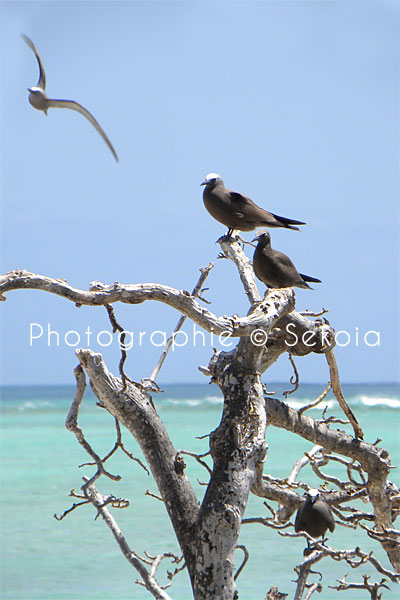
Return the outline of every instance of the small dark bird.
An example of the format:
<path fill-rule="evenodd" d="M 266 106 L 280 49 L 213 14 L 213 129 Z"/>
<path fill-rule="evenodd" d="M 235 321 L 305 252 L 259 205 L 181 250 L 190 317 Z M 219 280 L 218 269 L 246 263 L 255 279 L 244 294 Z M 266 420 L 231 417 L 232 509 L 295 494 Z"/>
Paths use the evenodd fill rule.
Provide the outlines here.
<path fill-rule="evenodd" d="M 296 533 L 304 531 L 314 538 L 324 536 L 328 528 L 332 533 L 335 528 L 335 521 L 329 506 L 320 496 L 318 489 L 310 489 L 303 504 L 298 510 L 295 521 L 295 531 Z"/>
<path fill-rule="evenodd" d="M 266 285 L 271 288 L 297 287 L 311 289 L 307 282 L 322 283 L 319 279 L 299 273 L 290 258 L 285 254 L 275 250 L 271 246 L 271 241 L 270 234 L 264 230 L 260 230 L 252 241 L 258 241 L 253 257 L 253 266 L 256 276 Z"/>
<path fill-rule="evenodd" d="M 44 68 L 40 57 L 34 44 L 26 35 L 22 34 L 22 37 L 35 54 L 39 68 L 39 80 L 36 86 L 28 88 L 29 93 L 29 101 L 32 106 L 38 110 L 42 110 L 47 115 L 48 108 L 68 108 L 78 112 L 85 116 L 96 129 L 108 146 L 117 162 L 119 159 L 109 139 L 95 118 L 90 112 L 77 102 L 70 100 L 64 100 L 50 99 L 45 92 L 46 86 L 46 77 Z"/>
<path fill-rule="evenodd" d="M 249 231 L 254 230 L 257 226 L 278 227 L 282 227 L 295 230 L 300 230 L 294 225 L 304 225 L 305 223 L 300 221 L 289 219 L 266 211 L 258 206 L 249 198 L 237 192 L 229 190 L 225 187 L 223 179 L 217 173 L 209 173 L 201 184 L 205 186 L 203 194 L 203 201 L 206 208 L 211 215 L 218 221 L 228 227 L 227 234 L 229 238 L 234 230 Z"/>

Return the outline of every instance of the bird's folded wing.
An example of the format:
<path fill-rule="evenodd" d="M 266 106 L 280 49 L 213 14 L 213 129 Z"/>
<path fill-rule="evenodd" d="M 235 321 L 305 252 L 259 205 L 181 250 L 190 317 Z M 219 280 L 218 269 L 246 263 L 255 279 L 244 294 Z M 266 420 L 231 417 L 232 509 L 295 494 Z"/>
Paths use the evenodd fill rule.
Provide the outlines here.
<path fill-rule="evenodd" d="M 301 513 L 301 507 L 296 514 L 295 523 L 295 532 L 299 532 L 303 526 L 302 518 Z"/>
<path fill-rule="evenodd" d="M 230 195 L 231 205 L 233 210 L 237 210 L 239 211 L 246 207 L 259 208 L 250 198 L 239 193 L 238 192 L 230 191 Z"/>
<path fill-rule="evenodd" d="M 326 520 L 328 527 L 331 532 L 333 532 L 335 528 L 335 521 L 329 505 L 324 505 L 322 511 L 321 511 L 323 515 Z"/>
<path fill-rule="evenodd" d="M 118 159 L 119 160 L 116 152 L 109 139 L 97 121 L 91 113 L 76 101 L 67 100 L 63 100 L 49 99 L 49 108 L 69 108 L 78 112 L 85 116 L 89 121 L 96 129 L 108 146 L 115 158 L 118 163 Z"/>
<path fill-rule="evenodd" d="M 231 209 L 237 212 L 241 212 L 243 217 L 252 220 L 257 219 L 260 224 L 262 223 L 268 226 L 280 226 L 281 224 L 278 217 L 260 207 L 250 198 L 239 193 L 230 191 Z"/>
<path fill-rule="evenodd" d="M 279 267 L 295 269 L 295 266 L 291 259 L 286 255 L 277 251 L 276 250 L 273 254 L 273 260 L 275 264 L 281 266 Z"/>

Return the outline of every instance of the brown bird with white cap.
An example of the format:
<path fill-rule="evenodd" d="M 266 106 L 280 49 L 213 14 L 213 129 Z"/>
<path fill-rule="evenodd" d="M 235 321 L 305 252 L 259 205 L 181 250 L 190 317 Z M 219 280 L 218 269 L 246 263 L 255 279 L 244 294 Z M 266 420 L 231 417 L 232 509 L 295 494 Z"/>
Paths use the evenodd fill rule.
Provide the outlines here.
<path fill-rule="evenodd" d="M 228 227 L 227 235 L 229 238 L 234 230 L 248 231 L 254 230 L 257 226 L 280 227 L 295 230 L 300 229 L 295 225 L 304 225 L 304 222 L 299 221 L 276 215 L 265 210 L 256 205 L 250 198 L 239 193 L 227 189 L 221 176 L 215 173 L 209 173 L 201 184 L 205 186 L 203 194 L 203 201 L 206 208 L 211 215 L 218 221 Z"/>

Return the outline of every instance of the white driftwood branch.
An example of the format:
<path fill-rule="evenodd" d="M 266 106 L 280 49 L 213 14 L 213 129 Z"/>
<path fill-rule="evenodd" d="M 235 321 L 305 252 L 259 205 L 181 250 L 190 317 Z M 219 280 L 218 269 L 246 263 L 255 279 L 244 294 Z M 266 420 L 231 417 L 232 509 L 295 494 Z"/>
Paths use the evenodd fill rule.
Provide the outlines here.
<path fill-rule="evenodd" d="M 117 282 L 111 285 L 105 285 L 98 282 L 92 283 L 88 292 L 73 287 L 63 280 L 59 280 L 25 271 L 14 271 L 0 277 L 0 301 L 6 299 L 4 294 L 12 290 L 23 289 L 36 289 L 61 296 L 73 302 L 79 306 L 84 305 L 98 306 L 118 302 L 130 304 L 137 304 L 149 300 L 159 301 L 173 307 L 209 332 L 227 335 L 234 337 L 249 336 L 254 330 L 269 328 L 270 320 L 266 313 L 270 307 L 277 303 L 285 302 L 286 307 L 280 316 L 294 309 L 294 293 L 292 289 L 287 288 L 283 290 L 271 290 L 260 305 L 248 316 L 244 317 L 232 316 L 217 316 L 205 308 L 187 290 L 180 290 L 156 283 L 124 284 Z"/>
<path fill-rule="evenodd" d="M 174 337 L 183 325 L 186 319 L 186 315 L 182 315 L 179 320 L 172 334 L 168 339 L 163 350 L 161 355 L 156 365 L 153 370 L 148 379 L 151 381 L 155 381 L 161 369 L 174 340 Z M 200 294 L 205 281 L 210 271 L 214 267 L 213 263 L 211 263 L 205 268 L 200 270 L 201 274 L 191 294 L 193 298 L 198 297 Z"/>
<path fill-rule="evenodd" d="M 160 560 L 157 565 L 153 565 L 149 572 L 142 562 L 130 548 L 123 534 L 113 516 L 105 505 L 106 498 L 95 488 L 94 484 L 90 484 L 86 489 L 86 495 L 90 501 L 96 508 L 111 531 L 121 551 L 130 564 L 137 570 L 143 581 L 144 587 L 158 600 L 173 600 L 157 582 L 155 578 L 155 572 Z"/>
<path fill-rule="evenodd" d="M 288 485 L 292 485 L 296 480 L 299 473 L 302 468 L 306 466 L 310 462 L 310 458 L 319 452 L 323 446 L 315 445 L 308 453 L 296 461 L 293 466 L 292 470 L 287 479 Z M 284 521 L 292 515 L 287 514 L 287 510 L 285 505 L 281 505 L 278 510 L 278 519 Z"/>
<path fill-rule="evenodd" d="M 315 407 L 323 401 L 331 389 L 331 383 L 330 381 L 328 385 L 325 389 L 318 397 L 317 399 L 304 406 L 299 409 L 300 414 L 302 414 L 306 411 L 310 409 Z"/>
<path fill-rule="evenodd" d="M 110 286 L 95 282 L 85 291 L 74 288 L 64 281 L 20 271 L 0 277 L 0 300 L 5 300 L 5 292 L 18 289 L 37 289 L 56 294 L 80 305 L 109 305 L 115 302 L 135 304 L 150 300 L 166 303 L 208 331 L 241 338 L 234 351 L 215 354 L 207 370 L 224 394 L 224 407 L 220 425 L 210 435 L 210 451 L 214 463 L 205 497 L 200 506 L 185 474 L 183 460 L 176 452 L 151 400 L 142 385 L 131 383 L 123 388 L 121 381 L 108 371 L 101 357 L 88 350 L 77 350 L 81 366 L 89 376 L 92 388 L 103 406 L 135 436 L 151 469 L 174 528 L 188 568 L 196 600 L 213 597 L 222 600 L 232 600 L 236 595 L 234 558 L 242 519 L 250 490 L 261 496 L 274 499 L 294 512 L 303 501 L 295 491 L 262 480 L 262 467 L 266 454 L 265 434 L 267 417 L 270 424 L 287 429 L 323 447 L 325 451 L 333 451 L 358 461 L 368 475 L 367 489 L 372 502 L 378 532 L 393 531 L 391 493 L 386 485 L 391 463 L 386 451 L 329 428 L 327 423 L 315 421 L 273 399 L 264 400 L 260 375 L 286 350 L 299 357 L 311 352 L 326 353 L 334 346 L 334 332 L 325 320 L 313 321 L 294 311 L 294 290 L 269 290 L 261 303 L 250 261 L 236 242 L 221 239 L 220 243 L 225 255 L 235 263 L 251 305 L 248 316 L 217 316 L 202 306 L 189 292 L 154 283 L 122 285 L 118 282 Z M 107 516 L 106 501 L 93 487 L 93 478 L 82 488 L 101 513 L 118 541 L 120 533 Z M 82 391 L 78 381 L 77 394 L 66 423 L 82 445 L 86 444 L 77 420 Z M 392 538 L 384 537 L 380 540 L 395 568 L 399 563 L 399 547 L 396 534 Z M 151 577 L 159 561 L 154 561 L 147 581 L 155 598 L 169 598 Z M 341 402 L 340 381 L 330 352 L 328 359 L 333 387 Z M 330 503 L 367 494 L 364 489 L 353 494 L 347 490 L 329 495 Z M 268 334 L 268 341 L 262 346 L 253 343 L 251 335 L 257 328 Z M 300 338 L 305 333 L 312 335 L 307 344 Z M 100 470 L 98 457 L 91 454 Z M 360 430 L 355 434 L 361 439 Z"/>
<path fill-rule="evenodd" d="M 341 387 L 338 367 L 333 349 L 331 349 L 325 354 L 330 370 L 330 379 L 333 391 L 338 402 L 353 427 L 356 438 L 363 439 L 364 435 L 362 430 L 353 412 L 345 400 Z"/>
<path fill-rule="evenodd" d="M 309 463 L 311 458 L 321 450 L 322 450 L 322 446 L 316 445 L 305 455 L 296 461 L 288 478 L 288 484 L 291 484 L 295 482 L 299 473 L 301 469 Z"/>
<path fill-rule="evenodd" d="M 400 579 L 400 573 L 397 573 L 383 567 L 379 561 L 374 557 L 372 552 L 367 553 L 363 551 L 358 547 L 352 550 L 338 550 L 321 542 L 310 539 L 313 541 L 313 553 L 307 556 L 301 564 L 310 566 L 321 559 L 325 556 L 330 556 L 337 561 L 344 561 L 351 566 L 354 570 L 369 561 L 372 564 L 378 572 L 388 578 L 393 582 L 398 582 Z M 281 533 L 282 536 L 286 536 L 295 537 L 299 534 L 293 534 Z M 301 535 L 307 536 L 307 534 L 300 534 Z"/>
<path fill-rule="evenodd" d="M 89 376 L 92 389 L 104 407 L 129 430 L 139 444 L 153 475 L 164 502 L 189 569 L 193 568 L 194 560 L 192 528 L 198 514 L 199 504 L 186 475 L 176 470 L 176 452 L 165 428 L 158 415 L 150 398 L 143 391 L 143 387 L 139 384 L 128 384 L 123 392 L 121 379 L 112 375 L 108 370 L 101 356 L 89 350 L 77 349 L 76 354 L 82 367 Z"/>
<path fill-rule="evenodd" d="M 381 600 L 382 596 L 379 592 L 380 588 L 384 588 L 390 590 L 389 586 L 386 583 L 387 579 L 383 578 L 380 582 L 369 583 L 370 578 L 366 575 L 363 576 L 363 583 L 346 582 L 347 575 L 344 575 L 341 580 L 338 580 L 338 586 L 327 586 L 331 589 L 338 591 L 345 591 L 353 589 L 360 590 L 366 590 L 369 592 L 371 600 Z"/>
<path fill-rule="evenodd" d="M 261 296 L 258 290 L 252 263 L 247 257 L 241 248 L 239 243 L 224 236 L 218 240 L 218 241 L 225 256 L 234 262 L 238 270 L 240 278 L 247 296 L 251 305 L 261 301 Z"/>
<path fill-rule="evenodd" d="M 95 462 L 97 466 L 97 471 L 93 477 L 89 480 L 87 485 L 89 485 L 95 481 L 100 475 L 104 475 L 115 481 L 119 481 L 122 478 L 118 475 L 113 475 L 106 470 L 103 462 L 87 441 L 80 426 L 78 424 L 78 416 L 86 385 L 86 379 L 85 374 L 81 366 L 79 365 L 75 368 L 74 372 L 77 384 L 75 396 L 66 420 L 65 425 L 68 430 L 74 433 L 79 443 Z"/>
<path fill-rule="evenodd" d="M 265 398 L 268 423 L 295 433 L 315 444 L 323 446 L 325 450 L 346 456 L 359 462 L 363 469 L 368 475 L 367 490 L 374 509 L 375 522 L 379 532 L 393 528 L 392 517 L 392 503 L 389 492 L 388 479 L 391 467 L 389 454 L 386 450 L 375 445 L 366 443 L 361 440 L 356 440 L 342 431 L 330 429 L 325 423 L 318 422 L 283 403 L 273 398 Z M 382 539 L 382 545 L 395 569 L 400 572 L 400 543 Z M 261 485 L 258 479 L 258 495 L 261 495 Z"/>

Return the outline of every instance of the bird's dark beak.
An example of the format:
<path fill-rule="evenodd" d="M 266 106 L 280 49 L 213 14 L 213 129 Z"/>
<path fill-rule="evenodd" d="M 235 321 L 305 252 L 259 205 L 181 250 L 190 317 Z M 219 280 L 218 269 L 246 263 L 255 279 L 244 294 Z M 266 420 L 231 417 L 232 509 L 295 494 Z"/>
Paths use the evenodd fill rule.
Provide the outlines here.
<path fill-rule="evenodd" d="M 254 237 L 251 241 L 252 242 L 258 242 L 258 236 Z"/>
<path fill-rule="evenodd" d="M 207 185 L 207 181 L 205 179 L 200 185 L 200 186 Z"/>

